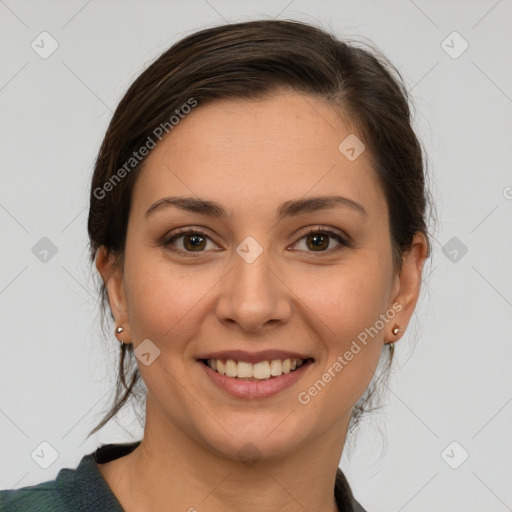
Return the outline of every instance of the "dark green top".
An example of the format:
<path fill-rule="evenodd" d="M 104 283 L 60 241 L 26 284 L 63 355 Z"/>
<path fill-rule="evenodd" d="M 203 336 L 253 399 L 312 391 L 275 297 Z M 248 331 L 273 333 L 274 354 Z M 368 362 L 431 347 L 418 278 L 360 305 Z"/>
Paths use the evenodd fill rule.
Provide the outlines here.
<path fill-rule="evenodd" d="M 0 491 L 0 512 L 124 512 L 123 509 L 100 472 L 97 463 L 105 463 L 123 456 L 129 453 L 139 445 L 140 441 L 132 443 L 102 445 L 93 452 L 83 457 L 76 469 L 63 468 L 59 471 L 55 480 L 48 481 L 35 485 L 13 490 Z M 335 491 L 336 501 L 340 512 L 366 512 L 354 498 L 347 481 L 341 470 L 338 469 Z"/>

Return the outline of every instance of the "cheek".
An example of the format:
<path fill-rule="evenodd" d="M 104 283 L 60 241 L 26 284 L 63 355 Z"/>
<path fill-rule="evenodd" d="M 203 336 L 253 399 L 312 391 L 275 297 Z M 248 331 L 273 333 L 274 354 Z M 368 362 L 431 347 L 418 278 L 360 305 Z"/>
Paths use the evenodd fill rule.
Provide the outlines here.
<path fill-rule="evenodd" d="M 364 329 L 374 324 L 385 310 L 390 291 L 390 283 L 385 262 L 381 262 L 378 258 L 363 257 L 359 255 L 346 264 L 317 271 L 297 273 L 294 277 L 293 291 L 310 312 L 309 316 L 317 319 L 326 334 L 326 339 L 330 339 L 337 348 L 342 348 L 350 338 L 356 337 Z"/>
<path fill-rule="evenodd" d="M 208 290 L 212 290 L 222 274 L 212 267 L 208 270 L 199 271 L 190 266 L 180 267 L 171 263 L 160 250 L 153 248 L 128 251 L 125 263 L 125 286 L 131 330 L 136 344 L 144 339 L 149 338 L 161 347 L 166 346 L 166 350 L 180 349 L 180 340 L 185 340 L 193 336 L 199 325 L 197 315 L 201 314 L 204 300 L 208 298 Z M 174 341 L 170 345 L 169 340 Z"/>
<path fill-rule="evenodd" d="M 298 398 L 301 407 L 305 404 L 313 417 L 321 417 L 327 426 L 339 420 L 341 411 L 349 411 L 363 394 L 369 385 L 382 352 L 382 339 L 384 331 L 379 323 L 380 315 L 386 311 L 389 284 L 385 272 L 381 270 L 377 258 L 372 266 L 366 258 L 364 266 L 359 267 L 355 265 L 339 267 L 326 278 L 319 279 L 301 278 L 302 287 L 297 295 L 310 298 L 304 301 L 310 312 L 309 317 L 326 354 L 317 373 L 305 383 Z M 314 286 L 316 291 L 312 294 L 306 292 Z M 377 325 L 381 329 L 372 330 Z"/>
<path fill-rule="evenodd" d="M 356 402 L 366 388 L 378 363 L 382 350 L 382 340 L 387 324 L 381 320 L 381 315 L 386 312 L 390 290 L 389 271 L 388 262 L 376 256 L 361 258 L 360 263 L 337 267 L 322 278 L 301 277 L 302 288 L 297 295 L 310 298 L 305 301 L 311 311 L 310 318 L 316 318 L 315 329 L 327 355 L 323 368 L 324 373 L 330 371 L 331 375 L 324 375 L 331 393 L 326 393 L 325 398 L 337 411 L 342 403 L 346 408 Z M 307 294 L 308 289 L 316 290 L 314 294 Z"/>
<path fill-rule="evenodd" d="M 156 340 L 160 339 L 163 333 L 172 329 L 179 321 L 187 304 L 187 290 L 183 285 L 183 277 L 170 272 L 169 266 L 160 258 L 154 257 L 158 250 L 150 249 L 131 249 L 127 247 L 124 272 L 125 276 L 125 290 L 131 329 L 135 343 L 145 338 Z"/>

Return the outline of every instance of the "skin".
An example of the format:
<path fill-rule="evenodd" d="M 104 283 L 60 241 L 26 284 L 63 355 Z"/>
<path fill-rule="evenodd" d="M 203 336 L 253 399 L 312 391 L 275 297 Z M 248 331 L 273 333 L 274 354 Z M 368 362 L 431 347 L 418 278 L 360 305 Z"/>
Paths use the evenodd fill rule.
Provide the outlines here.
<path fill-rule="evenodd" d="M 334 481 L 353 407 L 369 385 L 385 343 L 398 340 L 407 326 L 418 298 L 428 242 L 418 232 L 399 272 L 393 265 L 387 204 L 366 150 L 351 163 L 337 147 L 353 131 L 329 105 L 311 97 L 284 90 L 262 101 L 224 100 L 197 107 L 151 152 L 135 186 L 130 211 L 124 261 L 101 249 L 95 262 L 108 288 L 110 305 L 117 324 L 125 328 L 119 339 L 136 346 L 148 338 L 160 349 L 160 354 L 149 367 L 137 362 L 148 391 L 144 437 L 140 446 L 128 455 L 98 467 L 127 512 L 142 510 L 167 511 L 171 502 L 174 510 L 244 511 L 335 511 Z M 250 351 L 279 349 L 309 354 L 315 361 L 295 384 L 273 397 L 262 399 L 236 399 L 214 386 L 196 360 L 197 355 L 230 348 Z M 395 304 L 403 307 L 306 406 L 298 402 L 298 393 L 311 387 L 361 333 Z M 283 202 L 306 197 L 330 195 L 334 192 L 363 205 L 366 215 L 342 205 L 276 220 L 276 210 Z M 193 196 L 221 203 L 229 215 L 223 220 L 170 207 L 159 208 L 146 218 L 145 211 L 155 202 L 168 196 Z M 162 240 L 182 227 L 195 227 L 209 236 L 197 258 L 173 252 Z M 326 250 L 315 249 L 306 231 L 320 226 L 352 238 L 353 247 L 345 247 L 332 237 Z M 264 249 L 256 260 L 249 264 L 235 252 L 238 245 L 249 235 Z M 259 459 L 249 466 L 239 460 L 247 442 L 256 448 Z M 181 237 L 172 246 L 193 253 L 189 237 Z M 390 332 L 396 323 L 402 330 L 397 336 Z"/>

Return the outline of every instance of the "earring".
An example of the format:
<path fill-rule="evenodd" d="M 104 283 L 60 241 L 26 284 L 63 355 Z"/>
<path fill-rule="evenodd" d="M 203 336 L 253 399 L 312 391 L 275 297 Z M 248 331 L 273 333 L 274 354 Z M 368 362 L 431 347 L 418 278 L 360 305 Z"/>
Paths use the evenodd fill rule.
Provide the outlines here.
<path fill-rule="evenodd" d="M 397 324 L 395 324 L 395 325 L 392 329 L 392 334 L 396 336 L 399 332 L 401 330 Z M 390 356 L 393 356 L 394 352 L 394 347 L 395 343 L 394 342 L 390 342 L 389 345 Z"/>
<path fill-rule="evenodd" d="M 115 330 L 116 336 L 117 338 L 117 335 L 122 333 L 123 331 L 124 333 L 124 329 L 122 326 L 118 326 Z M 125 344 L 123 340 L 119 340 L 121 344 L 121 348 L 123 349 L 128 345 L 126 344 Z"/>

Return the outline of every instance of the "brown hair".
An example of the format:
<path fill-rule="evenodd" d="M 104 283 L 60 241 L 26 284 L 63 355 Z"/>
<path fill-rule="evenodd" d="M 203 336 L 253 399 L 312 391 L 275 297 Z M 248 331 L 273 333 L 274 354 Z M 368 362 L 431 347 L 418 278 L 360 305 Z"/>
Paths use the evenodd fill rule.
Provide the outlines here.
<path fill-rule="evenodd" d="M 421 232 L 429 239 L 426 223 L 427 195 L 422 149 L 412 127 L 407 90 L 399 73 L 376 49 L 370 51 L 340 40 L 319 28 L 297 21 L 260 20 L 219 26 L 199 31 L 180 40 L 161 55 L 136 79 L 120 102 L 109 125 L 97 158 L 92 179 L 88 225 L 91 261 L 95 260 L 99 247 L 103 246 L 122 261 L 126 237 L 132 189 L 145 160 L 133 160 L 135 153 L 165 127 L 166 134 L 172 129 L 171 118 L 178 116 L 191 99 L 200 106 L 217 99 L 236 98 L 251 99 L 265 97 L 282 88 L 308 94 L 327 102 L 351 124 L 368 149 L 388 203 L 394 262 L 399 267 L 403 254 L 410 248 L 415 232 Z M 117 414 L 131 395 L 144 394 L 133 352 L 133 344 L 121 345 L 117 384 L 113 405 L 89 436 L 100 429 Z M 373 388 L 372 384 L 353 409 L 351 427 L 357 423 L 373 395 Z M 108 304 L 106 288 L 102 283 L 101 292 L 103 313 Z"/>

